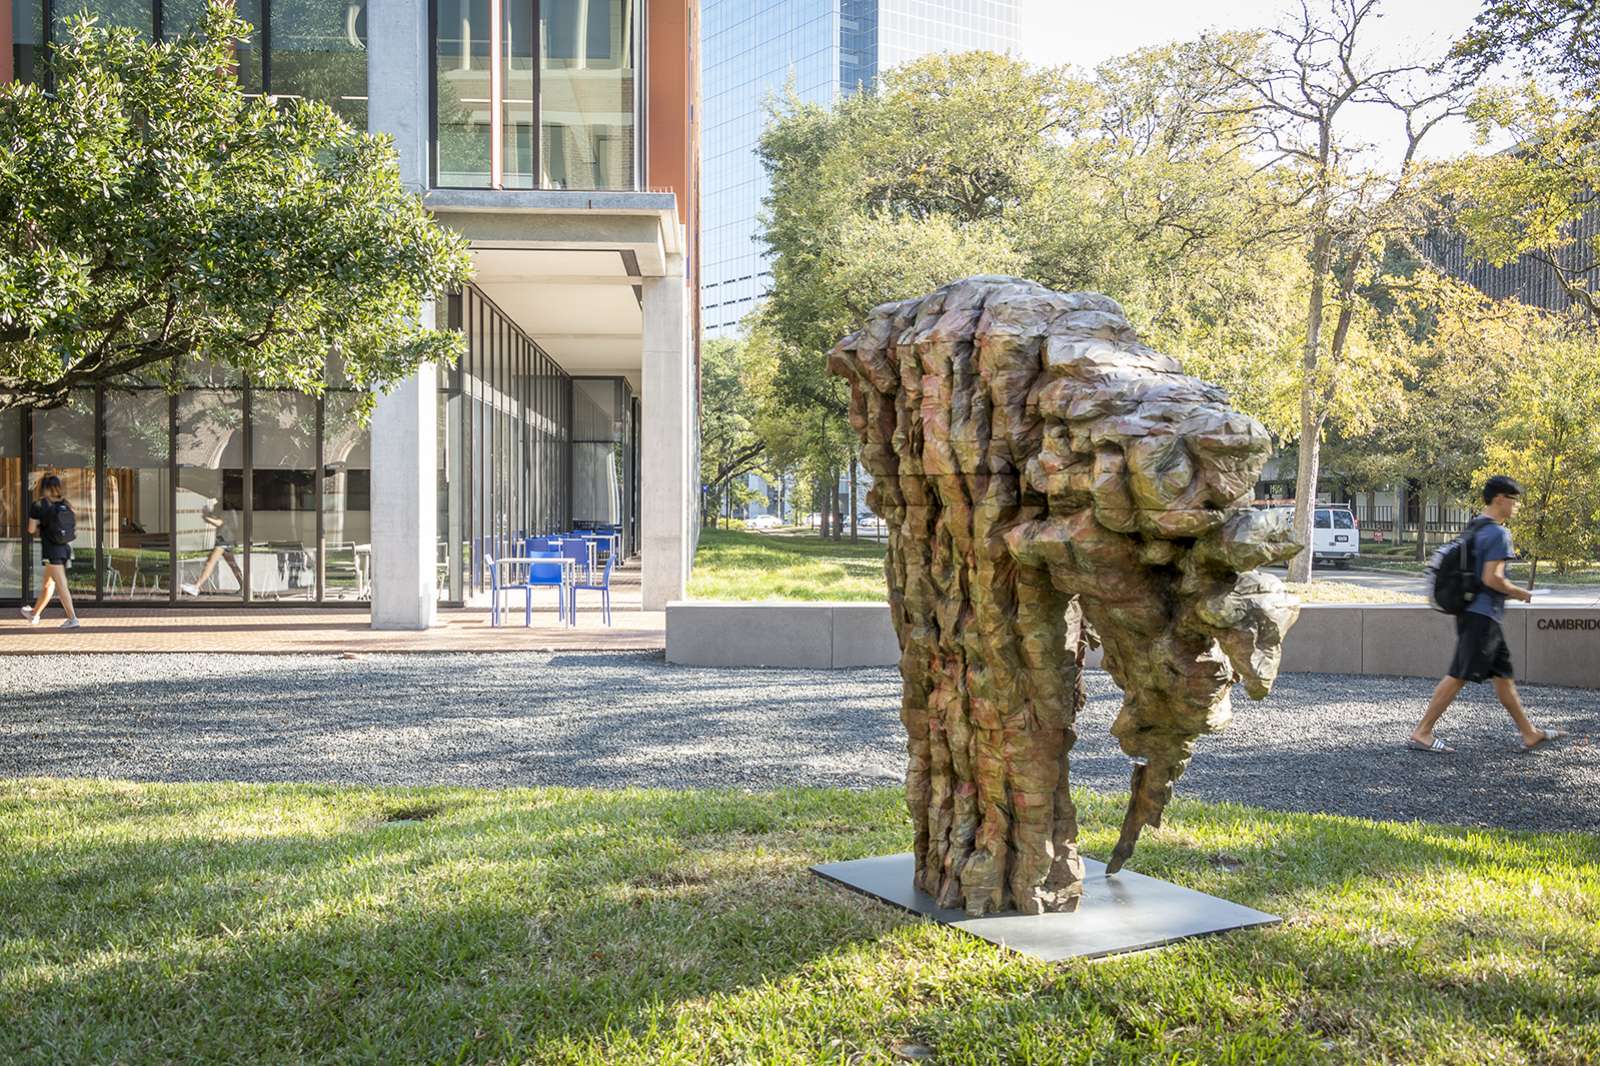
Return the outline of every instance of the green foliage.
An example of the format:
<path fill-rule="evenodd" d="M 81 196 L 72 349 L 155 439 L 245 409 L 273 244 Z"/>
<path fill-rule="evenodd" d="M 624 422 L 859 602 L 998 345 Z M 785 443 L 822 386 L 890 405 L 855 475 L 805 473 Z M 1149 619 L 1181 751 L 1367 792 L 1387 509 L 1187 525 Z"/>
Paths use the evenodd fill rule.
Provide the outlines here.
<path fill-rule="evenodd" d="M 362 390 L 392 384 L 426 361 L 453 361 L 462 346 L 459 336 L 418 326 L 422 300 L 466 282 L 471 271 L 465 241 L 439 227 L 399 179 L 391 141 L 353 130 L 320 102 L 247 100 L 232 70 L 234 40 L 250 31 L 226 4 L 212 3 L 195 35 L 154 43 L 127 29 L 103 29 L 92 20 L 72 20 L 53 53 L 54 91 L 19 83 L 0 88 L 0 408 L 61 403 L 69 389 L 133 374 L 175 384 L 196 360 L 236 367 L 264 387 L 319 391 L 335 358 L 347 382 Z"/>
<path fill-rule="evenodd" d="M 758 361 L 759 353 L 753 346 L 727 339 L 708 339 L 702 346 L 701 358 L 700 477 L 703 495 L 701 512 L 708 516 L 717 513 L 717 504 L 731 482 L 757 470 L 767 446 L 758 431 L 764 399 L 771 392 Z"/>
<path fill-rule="evenodd" d="M 1555 75 L 1571 88 L 1580 90 L 1600 88 L 1600 5 L 1594 0 L 1488 0 L 1470 31 L 1455 46 L 1451 55 L 1479 76 L 1500 62 L 1515 62 L 1532 75 Z"/>
<path fill-rule="evenodd" d="M 1467 241 L 1468 254 L 1502 266 L 1525 254 L 1545 265 L 1574 306 L 1600 316 L 1600 294 L 1593 289 L 1591 266 L 1600 252 L 1600 242 L 1576 249 L 1571 227 L 1593 206 L 1595 188 L 1600 188 L 1600 114 L 1593 97 L 1577 96 L 1566 100 L 1547 94 L 1531 83 L 1516 89 L 1495 88 L 1480 92 L 1470 109 L 1482 139 L 1506 133 L 1516 142 L 1516 150 L 1461 158 L 1443 172 L 1439 184 L 1452 203 L 1457 224 Z"/>
<path fill-rule="evenodd" d="M 1483 464 L 1475 479 L 1481 481 L 1494 473 L 1510 475 L 1524 486 L 1524 503 L 1511 527 L 1519 551 L 1536 559 L 1551 559 L 1562 567 L 1596 558 L 1600 550 L 1600 369 L 1600 352 L 1591 339 L 1560 339 L 1547 344 L 1536 358 L 1525 361 L 1507 380 L 1499 400 L 1501 416 L 1487 442 Z"/>

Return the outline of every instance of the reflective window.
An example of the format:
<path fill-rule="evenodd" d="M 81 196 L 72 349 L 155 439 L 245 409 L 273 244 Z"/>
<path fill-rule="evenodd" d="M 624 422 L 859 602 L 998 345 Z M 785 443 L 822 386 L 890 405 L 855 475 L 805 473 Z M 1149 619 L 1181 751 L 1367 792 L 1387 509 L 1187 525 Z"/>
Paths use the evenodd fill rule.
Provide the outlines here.
<path fill-rule="evenodd" d="M 101 539 L 105 569 L 102 581 L 105 596 L 115 599 L 168 599 L 170 595 L 171 522 L 170 397 L 162 390 L 142 390 L 130 392 L 108 391 L 105 395 L 105 479 Z"/>
<path fill-rule="evenodd" d="M 636 127 L 639 0 L 437 0 L 434 61 L 436 103 L 435 126 L 437 183 L 444 187 L 627 189 L 637 188 Z"/>
<path fill-rule="evenodd" d="M 16 81 L 30 83 L 42 83 L 43 77 L 42 61 L 45 38 L 44 5 L 43 0 L 8 0 L 12 3 L 13 63 L 13 74 Z"/>
<path fill-rule="evenodd" d="M 436 125 L 438 184 L 448 187 L 489 187 L 491 183 L 491 161 L 489 0 L 438 0 L 435 70 L 437 102 Z"/>
<path fill-rule="evenodd" d="M 317 399 L 297 392 L 254 391 L 251 410 L 250 505 L 250 585 L 253 598 L 284 599 L 315 599 L 319 561 L 317 533 Z"/>
<path fill-rule="evenodd" d="M 271 0 L 269 5 L 270 29 L 268 92 L 280 96 L 293 96 L 325 101 L 361 131 L 367 128 L 366 0 Z"/>
<path fill-rule="evenodd" d="M 441 375 L 438 425 L 440 440 L 438 477 L 441 493 L 439 516 L 441 594 L 452 600 L 465 600 L 489 587 L 488 559 L 524 550 L 523 537 L 569 531 L 573 524 L 566 452 L 571 443 L 571 380 L 533 340 L 522 333 L 477 289 L 469 288 L 446 301 L 446 322 L 465 333 L 469 349 L 455 369 Z"/>
<path fill-rule="evenodd" d="M 1351 512 L 1342 510 L 1332 511 L 1333 523 L 1334 528 L 1339 529 L 1351 529 L 1355 528 L 1354 516 Z"/>
<path fill-rule="evenodd" d="M 1314 516 L 1314 522 L 1315 528 L 1322 529 L 1331 528 L 1331 524 L 1330 511 L 1320 509 L 1315 511 Z"/>
<path fill-rule="evenodd" d="M 371 459 L 369 430 L 355 417 L 360 395 L 349 392 L 329 392 L 325 397 L 323 453 L 322 460 L 324 597 L 328 599 L 369 599 L 371 575 Z"/>
<path fill-rule="evenodd" d="M 13 409 L 0 412 L 0 598 L 22 597 L 22 540 L 28 508 L 24 490 L 22 441 L 23 411 Z"/>
<path fill-rule="evenodd" d="M 543 188 L 624 189 L 634 187 L 634 121 L 636 26 L 632 0 L 541 0 L 542 40 L 539 87 L 543 156 Z"/>
<path fill-rule="evenodd" d="M 180 591 L 184 596 L 231 600 L 240 599 L 244 586 L 243 558 L 244 526 L 244 432 L 243 393 L 239 390 L 189 390 L 179 395 L 175 451 L 178 465 L 176 495 L 176 534 Z"/>
<path fill-rule="evenodd" d="M 64 494 L 76 513 L 76 538 L 72 544 L 72 558 L 68 567 L 68 584 L 73 593 L 92 596 L 96 587 L 97 550 L 96 531 L 98 526 L 95 427 L 95 399 L 92 389 L 74 390 L 68 402 L 59 408 L 32 412 L 33 468 L 28 479 L 29 503 L 38 498 L 40 479 L 48 473 L 61 476 Z M 38 578 L 41 556 L 37 539 L 31 553 L 35 577 L 30 589 L 35 592 L 42 586 Z"/>
<path fill-rule="evenodd" d="M 101 27 L 125 27 L 139 30 L 148 35 L 153 30 L 154 12 L 152 0 L 67 0 L 52 4 L 52 11 L 58 25 L 65 22 L 68 18 L 85 14 L 94 16 Z"/>

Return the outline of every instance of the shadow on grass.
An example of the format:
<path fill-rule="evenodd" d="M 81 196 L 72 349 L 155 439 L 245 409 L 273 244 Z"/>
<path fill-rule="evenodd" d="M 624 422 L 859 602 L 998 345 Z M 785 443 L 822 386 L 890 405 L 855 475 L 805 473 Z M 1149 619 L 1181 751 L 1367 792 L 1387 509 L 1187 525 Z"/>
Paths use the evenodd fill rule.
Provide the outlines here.
<path fill-rule="evenodd" d="M 1404 1051 L 1418 1003 L 1437 1001 L 1448 1031 L 1488 1031 L 1520 1002 L 1564 1033 L 1596 1011 L 1596 841 L 1313 818 L 1182 801 L 1140 847 L 1137 869 L 1286 916 L 1286 925 L 1094 965 L 1036 965 L 810 878 L 807 864 L 904 850 L 910 835 L 897 792 L 716 793 L 408 790 L 112 785 L 27 781 L 0 787 L 0 910 L 13 917 L 0 951 L 0 1053 L 9 1061 L 244 1059 L 542 1061 L 762 1060 L 761 1048 L 807 1061 L 920 1036 L 950 1061 L 1059 1061 L 1094 1040 L 1136 1059 L 1190 1048 L 1267 1062 L 1260 1040 L 1303 1062 L 1327 1055 L 1319 1041 L 1372 1038 Z M 1120 797 L 1084 796 L 1085 850 L 1104 856 L 1116 834 Z M 1503 953 L 1527 965 L 1486 974 L 1473 969 Z M 422 822 L 383 824 L 397 809 L 434 809 Z M 1552 894 L 1544 903 L 1528 895 L 1536 881 Z"/>

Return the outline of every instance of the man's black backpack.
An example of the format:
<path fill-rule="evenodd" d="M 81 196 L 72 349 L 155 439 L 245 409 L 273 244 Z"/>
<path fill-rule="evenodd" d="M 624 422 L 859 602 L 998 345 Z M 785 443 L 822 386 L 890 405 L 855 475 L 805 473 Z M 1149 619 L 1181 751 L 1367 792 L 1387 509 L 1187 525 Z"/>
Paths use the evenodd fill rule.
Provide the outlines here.
<path fill-rule="evenodd" d="M 45 500 L 41 530 L 47 542 L 59 545 L 71 544 L 76 534 L 76 523 L 75 514 L 67 500 Z"/>
<path fill-rule="evenodd" d="M 1437 550 L 1428 563 L 1427 576 L 1430 603 L 1435 609 L 1451 615 L 1459 615 L 1471 604 L 1480 588 L 1481 583 L 1473 549 L 1476 533 L 1493 520 L 1480 516 L 1470 522 L 1460 537 Z"/>

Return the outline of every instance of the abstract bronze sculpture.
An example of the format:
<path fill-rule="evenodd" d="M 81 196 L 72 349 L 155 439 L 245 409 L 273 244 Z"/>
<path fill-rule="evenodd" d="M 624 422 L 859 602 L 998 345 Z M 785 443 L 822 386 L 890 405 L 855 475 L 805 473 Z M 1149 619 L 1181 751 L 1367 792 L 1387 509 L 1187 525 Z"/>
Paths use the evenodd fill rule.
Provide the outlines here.
<path fill-rule="evenodd" d="M 1122 867 L 1144 825 L 1156 825 L 1200 734 L 1218 731 L 1230 721 L 1230 689 L 1239 680 L 1254 699 L 1265 697 L 1277 672 L 1283 636 L 1298 614 L 1298 602 L 1258 568 L 1296 553 L 1283 514 L 1250 508 L 1251 492 L 1271 444 L 1261 424 L 1229 408 L 1223 391 L 1180 373 L 1177 361 L 1141 345 L 1116 302 L 1094 293 L 1060 293 L 1020 279 L 984 276 L 957 281 L 923 298 L 880 306 L 830 354 L 829 369 L 851 382 L 850 416 L 874 483 L 868 501 L 888 526 L 887 580 L 904 684 L 902 717 L 908 732 L 907 799 L 916 829 L 916 883 L 942 905 L 980 915 L 1013 909 L 1030 914 L 1075 909 L 1084 888 L 1067 762 L 1084 699 L 1083 659 L 1096 642 L 1125 702 L 1111 730 L 1134 763 L 1130 806 L 1107 872 Z"/>

